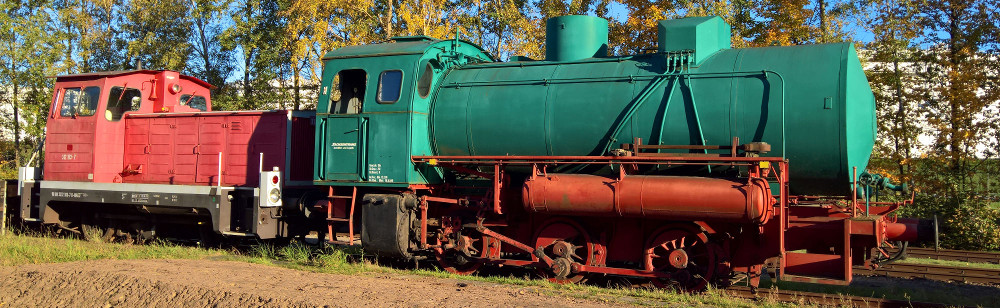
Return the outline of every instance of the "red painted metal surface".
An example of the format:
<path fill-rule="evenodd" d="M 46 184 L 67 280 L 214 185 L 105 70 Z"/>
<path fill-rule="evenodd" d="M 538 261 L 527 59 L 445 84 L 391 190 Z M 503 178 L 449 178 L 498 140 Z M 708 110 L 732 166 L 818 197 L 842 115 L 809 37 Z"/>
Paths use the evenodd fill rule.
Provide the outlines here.
<path fill-rule="evenodd" d="M 206 108 L 210 110 L 211 102 L 208 96 L 211 85 L 192 77 L 180 75 L 176 72 L 140 70 L 57 76 L 56 79 L 53 102 L 46 128 L 47 134 L 44 177 L 48 180 L 94 182 L 120 182 L 126 151 L 142 150 L 125 146 L 126 133 L 124 120 L 116 117 L 113 107 L 125 97 L 120 89 L 117 96 L 111 95 L 115 88 L 133 90 L 139 93 L 136 101 L 122 102 L 127 108 L 117 115 L 126 116 L 136 113 L 150 113 L 167 111 L 198 111 L 180 103 L 179 96 L 187 94 L 201 95 L 205 97 Z M 93 98 L 93 107 L 88 102 L 86 108 L 68 108 L 67 94 L 77 89 L 84 90 L 88 88 L 96 89 L 86 97 Z M 169 95 L 163 93 L 170 92 L 167 87 L 176 83 L 180 88 Z"/>
<path fill-rule="evenodd" d="M 291 140 L 289 140 L 290 148 L 290 154 L 286 186 L 298 181 L 307 182 L 307 185 L 311 185 L 313 178 L 313 162 L 315 135 L 315 118 L 311 117 L 298 117 L 293 114 L 291 125 Z"/>
<path fill-rule="evenodd" d="M 470 226 L 445 228 L 432 225 L 432 221 L 454 221 L 474 215 L 481 221 L 501 217 L 503 226 L 495 231 L 478 224 L 474 231 L 505 243 L 505 251 L 514 254 L 497 259 L 475 259 L 474 263 L 534 266 L 560 281 L 570 281 L 588 274 L 610 274 L 654 278 L 654 283 L 695 290 L 703 287 L 715 277 L 725 279 L 736 276 L 751 286 L 758 286 L 766 260 L 773 259 L 782 280 L 844 285 L 850 283 L 855 265 L 873 266 L 879 263 L 879 251 L 894 239 L 912 239 L 921 226 L 917 221 L 889 218 L 895 210 L 908 203 L 871 202 L 867 204 L 850 196 L 793 196 L 788 194 L 788 162 L 776 157 L 632 156 L 414 156 L 413 162 L 440 166 L 458 174 L 473 175 L 492 180 L 492 187 L 480 187 L 483 192 L 470 195 L 440 195 L 454 192 L 446 187 L 431 187 L 423 192 L 433 196 L 483 201 L 476 212 L 463 212 L 462 207 L 441 207 L 425 202 L 421 204 L 420 232 L 422 247 L 432 247 L 440 252 L 452 248 L 429 245 L 429 234 L 448 237 L 473 234 Z M 747 171 L 738 179 L 730 179 L 656 175 L 627 175 L 640 165 L 739 166 Z M 545 171 L 555 165 L 606 165 L 620 172 L 615 178 L 581 174 L 550 174 Z M 546 222 L 555 218 L 569 221 L 578 228 L 552 229 Z M 527 177 L 511 176 L 527 169 L 532 171 Z"/>
<path fill-rule="evenodd" d="M 288 120 L 287 110 L 270 112 L 173 114 L 164 113 L 153 116 L 142 115 L 127 118 L 127 153 L 125 158 L 126 170 L 122 171 L 123 181 L 129 183 L 155 183 L 201 185 L 217 185 L 220 175 L 224 186 L 257 186 L 260 165 L 260 154 L 263 153 L 263 168 L 270 171 L 274 166 L 286 171 L 286 155 Z M 222 173 L 218 174 L 221 154 Z M 135 170 L 143 170 L 136 174 Z"/>
<path fill-rule="evenodd" d="M 760 179 L 747 182 L 738 182 L 721 179 L 694 177 L 660 176 L 627 176 L 622 179 L 614 179 L 591 175 L 567 174 L 551 174 L 530 179 L 523 184 L 523 204 L 529 212 L 556 214 L 622 217 L 640 217 L 677 220 L 704 220 L 759 224 L 764 224 L 770 217 L 775 200 L 771 195 L 767 182 Z"/>
<path fill-rule="evenodd" d="M 886 239 L 890 241 L 914 241 L 919 239 L 919 224 L 897 223 L 885 223 Z"/>

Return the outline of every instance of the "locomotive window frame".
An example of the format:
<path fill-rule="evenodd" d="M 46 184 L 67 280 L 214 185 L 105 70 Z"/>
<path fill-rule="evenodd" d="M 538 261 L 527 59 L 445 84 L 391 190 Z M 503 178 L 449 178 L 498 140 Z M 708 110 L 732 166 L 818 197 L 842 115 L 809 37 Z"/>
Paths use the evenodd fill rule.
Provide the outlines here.
<path fill-rule="evenodd" d="M 120 86 L 113 86 L 109 91 L 105 113 L 106 120 L 114 122 L 120 121 L 125 113 L 139 110 L 142 104 L 143 93 L 139 89 Z M 123 103 L 128 105 L 129 109 L 121 108 Z M 117 89 L 118 93 L 115 93 Z"/>
<path fill-rule="evenodd" d="M 424 66 L 423 70 L 417 82 L 417 88 L 418 94 L 421 98 L 426 99 L 430 94 L 433 83 L 434 72 L 434 68 L 433 64 L 429 61 L 427 61 Z"/>
<path fill-rule="evenodd" d="M 334 76 L 328 109 L 328 112 L 332 114 L 357 114 L 362 113 L 367 89 L 368 74 L 364 69 L 345 69 L 340 71 Z M 347 89 L 351 89 L 351 91 L 344 91 Z"/>
<path fill-rule="evenodd" d="M 401 97 L 402 91 L 402 85 L 404 77 L 403 72 L 397 69 L 398 70 L 386 70 L 380 73 L 377 95 L 377 102 L 381 104 L 391 104 L 397 102 Z M 384 97 L 384 94 L 390 94 L 395 96 Z M 388 75 L 390 79 L 385 79 Z M 398 77 L 392 76 L 398 74 Z M 389 90 L 387 92 L 383 90 Z"/>
<path fill-rule="evenodd" d="M 60 116 L 74 118 L 84 116 L 92 116 L 96 113 L 101 95 L 101 88 L 98 86 L 88 86 L 86 87 L 76 87 L 64 88 L 62 98 L 60 105 Z M 67 95 L 73 90 L 74 95 Z M 80 109 L 83 107 L 89 107 L 86 109 Z"/>
<path fill-rule="evenodd" d="M 198 110 L 203 111 L 207 111 L 207 101 L 205 97 L 201 95 L 189 94 L 182 94 L 179 98 L 179 105 L 186 106 Z"/>

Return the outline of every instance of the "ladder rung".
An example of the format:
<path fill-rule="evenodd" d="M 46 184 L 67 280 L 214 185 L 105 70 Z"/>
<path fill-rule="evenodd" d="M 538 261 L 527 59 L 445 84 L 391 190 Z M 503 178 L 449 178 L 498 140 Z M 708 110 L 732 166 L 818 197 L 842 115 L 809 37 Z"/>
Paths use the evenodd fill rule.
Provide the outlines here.
<path fill-rule="evenodd" d="M 345 245 L 354 245 L 353 243 L 346 241 L 342 241 L 336 240 L 338 241 L 329 241 L 328 243 L 332 244 Z M 355 239 L 355 243 L 360 243 L 360 241 L 356 240 Z"/>
<path fill-rule="evenodd" d="M 350 221 L 350 219 L 346 218 L 327 218 L 327 221 L 331 221 L 346 222 Z"/>
<path fill-rule="evenodd" d="M 341 196 L 338 195 L 334 196 L 328 196 L 328 198 L 335 199 L 353 199 L 353 197 L 351 196 Z"/>

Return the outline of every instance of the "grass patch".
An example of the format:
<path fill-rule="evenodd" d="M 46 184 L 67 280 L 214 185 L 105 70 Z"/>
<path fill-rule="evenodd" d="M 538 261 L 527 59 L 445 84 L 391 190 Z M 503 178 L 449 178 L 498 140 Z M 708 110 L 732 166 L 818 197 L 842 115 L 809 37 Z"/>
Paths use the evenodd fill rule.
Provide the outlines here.
<path fill-rule="evenodd" d="M 918 264 L 949 266 L 989 269 L 1000 270 L 1000 264 L 967 262 L 963 261 L 943 260 L 920 258 L 907 258 L 896 261 L 897 263 Z"/>
<path fill-rule="evenodd" d="M 762 281 L 761 287 L 776 287 L 783 290 L 804 291 L 808 292 L 842 294 L 866 297 L 883 298 L 887 299 L 929 303 L 946 303 L 950 305 L 976 307 L 991 306 L 995 305 L 996 292 L 979 292 L 963 288 L 958 285 L 941 282 L 930 282 L 936 287 L 914 287 L 908 283 L 923 284 L 929 283 L 921 280 L 910 280 L 903 283 L 899 281 L 890 281 L 886 280 L 875 283 L 861 283 L 855 282 L 847 286 L 827 285 L 782 281 Z"/>
<path fill-rule="evenodd" d="M 178 246 L 163 242 L 156 242 L 144 245 L 136 245 L 112 243 L 89 242 L 80 240 L 68 239 L 45 238 L 7 233 L 0 237 L 0 265 L 9 266 L 28 264 L 64 262 L 101 259 L 203 259 L 213 257 L 226 257 L 232 255 L 227 251 Z"/>

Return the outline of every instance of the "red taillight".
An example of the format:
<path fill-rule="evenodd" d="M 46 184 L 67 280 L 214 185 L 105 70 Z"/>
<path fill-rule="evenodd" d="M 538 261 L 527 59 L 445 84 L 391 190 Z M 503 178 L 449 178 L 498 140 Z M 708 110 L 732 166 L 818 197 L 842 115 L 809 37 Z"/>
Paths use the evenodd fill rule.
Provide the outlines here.
<path fill-rule="evenodd" d="M 276 176 L 272 176 L 271 181 L 273 184 L 277 184 L 279 180 L 278 176 L 274 175 Z"/>

